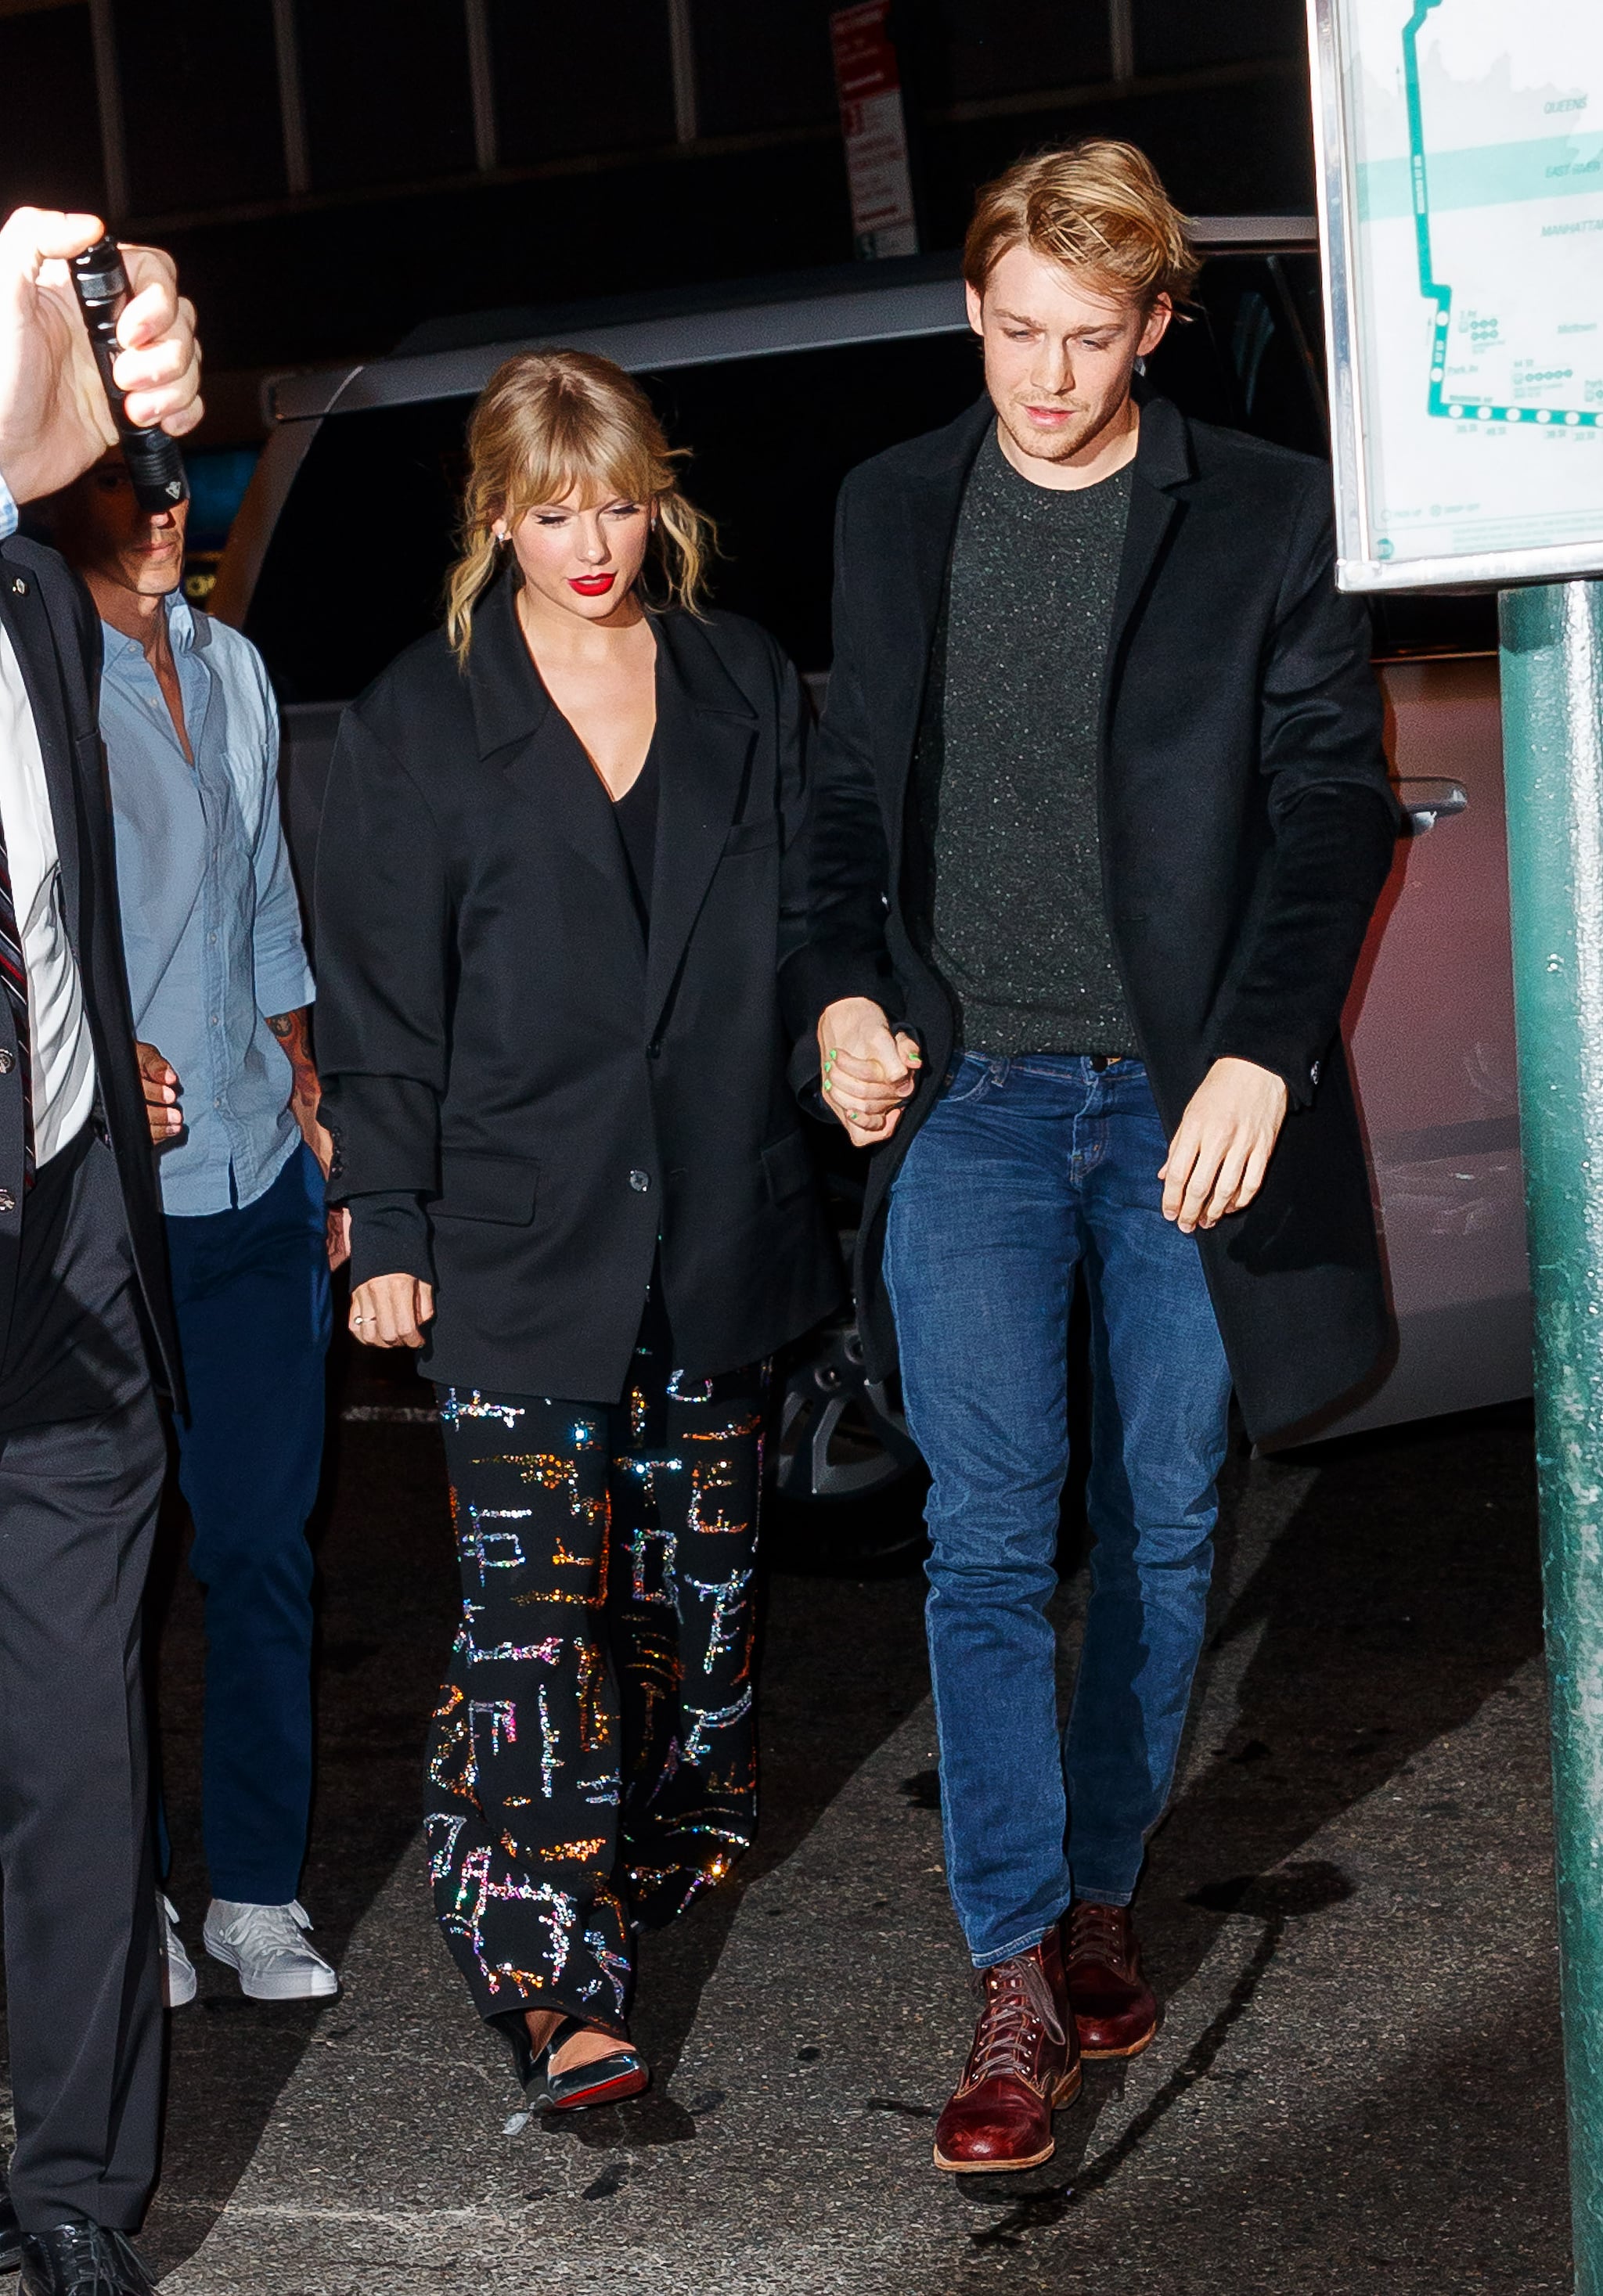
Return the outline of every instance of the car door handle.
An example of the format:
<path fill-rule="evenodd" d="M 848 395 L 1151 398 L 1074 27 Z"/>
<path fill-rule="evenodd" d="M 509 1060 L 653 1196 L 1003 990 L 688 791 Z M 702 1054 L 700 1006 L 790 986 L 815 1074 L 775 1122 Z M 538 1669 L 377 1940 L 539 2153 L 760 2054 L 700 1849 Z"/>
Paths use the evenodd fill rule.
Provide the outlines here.
<path fill-rule="evenodd" d="M 1415 837 L 1423 836 L 1434 827 L 1438 820 L 1465 813 L 1469 804 L 1468 793 L 1461 783 L 1449 779 L 1407 778 L 1399 781 L 1399 794 L 1408 824 L 1405 833 Z"/>

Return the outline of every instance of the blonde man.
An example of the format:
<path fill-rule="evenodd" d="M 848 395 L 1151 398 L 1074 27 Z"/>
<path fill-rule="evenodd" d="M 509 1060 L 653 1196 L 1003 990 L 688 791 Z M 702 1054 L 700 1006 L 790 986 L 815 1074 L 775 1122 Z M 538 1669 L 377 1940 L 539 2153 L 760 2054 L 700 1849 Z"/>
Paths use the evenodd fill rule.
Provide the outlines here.
<path fill-rule="evenodd" d="M 986 396 L 971 413 L 858 469 L 843 488 L 837 535 L 836 648 L 817 775 L 810 938 L 788 971 L 793 1017 L 818 1033 L 823 1094 L 855 1143 L 875 1149 L 859 1243 L 859 1291 L 875 1370 L 899 1351 L 910 1423 L 931 1466 L 928 1630 L 939 1725 L 949 1885 L 985 1995 L 971 2057 L 936 2129 L 935 2161 L 949 2170 L 1015 2170 L 1050 2156 L 1053 2111 L 1078 2093 L 1081 2055 L 1133 2056 L 1156 2030 L 1130 1912 L 1148 1834 L 1165 1808 L 1201 1638 L 1231 1383 L 1256 1437 L 1300 1423 L 1362 1376 L 1383 1344 L 1384 1307 L 1360 1136 L 1338 1038 L 1339 1015 L 1397 833 L 1361 608 L 1335 591 L 1328 472 L 1317 463 L 1187 418 L 1134 381 L 1193 287 L 1198 258 L 1148 161 L 1128 144 L 1096 140 L 1028 160 L 982 193 L 966 250 L 969 317 L 983 349 Z M 1060 1737 L 1048 1602 L 1067 1451 L 1065 1337 L 1077 1270 L 1092 1316 L 1091 1595 L 1072 1715 Z"/>

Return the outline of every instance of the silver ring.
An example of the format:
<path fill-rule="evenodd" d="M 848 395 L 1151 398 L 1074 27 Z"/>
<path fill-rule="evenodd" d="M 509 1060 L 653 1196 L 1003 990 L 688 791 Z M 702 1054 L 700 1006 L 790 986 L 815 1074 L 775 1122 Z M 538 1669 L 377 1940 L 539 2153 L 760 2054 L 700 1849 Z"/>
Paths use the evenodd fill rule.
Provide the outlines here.
<path fill-rule="evenodd" d="M 365 1324 L 367 1319 L 364 1316 L 358 1316 L 352 1318 L 353 1326 L 358 1326 Z"/>

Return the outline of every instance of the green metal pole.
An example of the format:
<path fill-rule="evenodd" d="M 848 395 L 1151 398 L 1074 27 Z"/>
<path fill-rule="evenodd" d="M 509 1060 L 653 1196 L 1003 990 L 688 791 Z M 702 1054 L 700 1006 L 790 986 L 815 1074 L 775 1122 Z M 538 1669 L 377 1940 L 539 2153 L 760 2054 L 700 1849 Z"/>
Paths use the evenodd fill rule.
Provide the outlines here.
<path fill-rule="evenodd" d="M 1569 2119 L 1577 2296 L 1603 2296 L 1603 582 L 1577 581 L 1507 591 L 1500 599 L 1501 679 L 1516 1013 L 1535 1339 L 1536 1438 L 1552 1740 L 1561 1981 Z"/>

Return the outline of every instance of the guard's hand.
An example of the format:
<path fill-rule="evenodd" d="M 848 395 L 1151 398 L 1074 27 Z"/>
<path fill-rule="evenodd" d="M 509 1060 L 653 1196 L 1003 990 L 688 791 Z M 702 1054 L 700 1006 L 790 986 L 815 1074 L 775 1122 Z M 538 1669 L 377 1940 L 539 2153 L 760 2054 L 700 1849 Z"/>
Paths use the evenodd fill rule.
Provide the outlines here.
<path fill-rule="evenodd" d="M 432 1285 L 407 1275 L 390 1275 L 370 1279 L 356 1288 L 350 1301 L 349 1327 L 358 1340 L 369 1346 L 421 1348 L 424 1342 L 423 1325 L 432 1320 L 434 1311 Z"/>
<path fill-rule="evenodd" d="M 180 1105 L 181 1084 L 176 1072 L 156 1047 L 140 1041 L 136 1046 L 152 1141 L 159 1147 L 177 1137 L 185 1125 Z"/>
<path fill-rule="evenodd" d="M 325 1246 L 328 1266 L 332 1274 L 349 1259 L 350 1252 L 351 1216 L 348 1206 L 328 1207 L 325 1218 Z"/>
<path fill-rule="evenodd" d="M 1163 1181 L 1163 1214 L 1187 1234 L 1213 1227 L 1223 1217 L 1245 1208 L 1259 1192 L 1287 1111 L 1288 1096 L 1284 1079 L 1254 1063 L 1236 1058 L 1216 1060 L 1189 1102 L 1158 1177 Z"/>
<path fill-rule="evenodd" d="M 905 1034 L 893 1035 L 882 1007 L 867 998 L 847 998 L 826 1007 L 818 1027 L 824 1095 L 855 1146 L 873 1146 L 889 1137 L 916 1086 L 922 1057 L 916 1040 Z"/>
<path fill-rule="evenodd" d="M 292 1093 L 288 1105 L 300 1132 L 304 1144 L 313 1153 L 325 1181 L 331 1175 L 333 1159 L 333 1144 L 332 1136 L 318 1118 L 319 1098 L 315 1095 L 309 1098 Z"/>
<path fill-rule="evenodd" d="M 16 500 L 24 503 L 64 487 L 96 461 L 117 437 L 67 265 L 102 237 L 104 227 L 96 217 L 21 208 L 0 227 L 0 473 Z M 175 438 L 190 431 L 201 419 L 200 363 L 193 307 L 177 294 L 173 260 L 160 250 L 124 245 L 121 250 L 131 292 L 116 330 L 122 348 L 112 369 L 130 420 L 142 428 L 158 425 Z"/>

